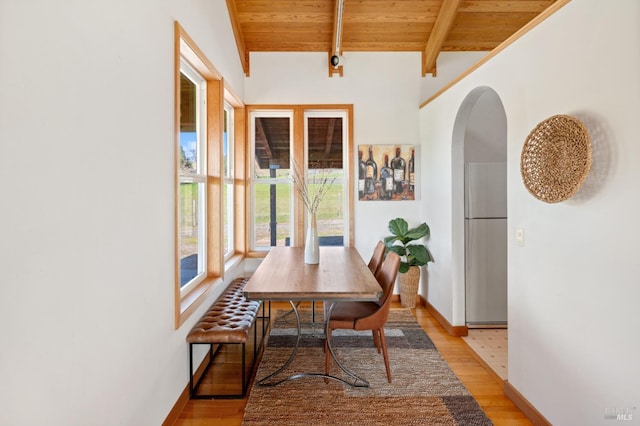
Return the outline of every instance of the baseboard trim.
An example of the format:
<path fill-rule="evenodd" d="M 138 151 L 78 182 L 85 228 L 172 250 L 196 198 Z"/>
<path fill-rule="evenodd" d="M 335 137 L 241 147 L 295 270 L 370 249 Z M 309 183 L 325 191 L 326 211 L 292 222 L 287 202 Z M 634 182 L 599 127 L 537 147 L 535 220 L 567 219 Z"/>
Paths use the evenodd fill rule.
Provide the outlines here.
<path fill-rule="evenodd" d="M 162 426 L 170 426 L 174 425 L 190 399 L 189 382 L 187 384 L 162 424 Z M 199 366 L 194 373 L 194 384 L 202 376 L 209 363 L 211 351 L 207 351 L 207 353 Z"/>
<path fill-rule="evenodd" d="M 523 413 L 535 426 L 551 426 L 551 424 L 525 397 L 512 385 L 505 379 L 503 389 L 504 393 Z"/>
<path fill-rule="evenodd" d="M 170 426 L 174 425 L 177 421 L 180 415 L 184 409 L 189 400 L 189 385 L 187 384 L 183 391 L 167 416 L 161 426 Z"/>
<path fill-rule="evenodd" d="M 448 322 L 444 316 L 432 305 L 422 296 L 419 296 L 421 304 L 426 307 L 429 312 L 451 336 L 457 337 L 468 336 L 468 326 L 454 326 Z"/>

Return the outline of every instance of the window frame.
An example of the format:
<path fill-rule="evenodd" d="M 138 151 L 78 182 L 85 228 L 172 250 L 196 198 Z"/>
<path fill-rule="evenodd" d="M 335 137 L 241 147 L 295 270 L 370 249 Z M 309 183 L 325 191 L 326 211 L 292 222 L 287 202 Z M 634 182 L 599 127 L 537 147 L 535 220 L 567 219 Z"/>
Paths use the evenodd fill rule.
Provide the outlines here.
<path fill-rule="evenodd" d="M 208 216 L 206 183 L 207 177 L 207 133 L 206 129 L 207 123 L 206 92 L 206 79 L 185 60 L 181 56 L 180 67 L 180 74 L 188 78 L 196 87 L 196 116 L 197 152 L 195 173 L 191 174 L 183 174 L 178 166 L 179 187 L 184 183 L 193 183 L 197 184 L 198 202 L 196 209 L 198 228 L 198 261 L 197 274 L 188 282 L 183 285 L 180 277 L 180 292 L 181 296 L 185 295 L 206 278 L 207 273 L 207 230 Z M 180 232 L 177 233 L 178 247 L 182 246 Z M 180 222 L 179 208 L 176 214 Z M 178 197 L 180 197 L 180 191 L 178 187 Z"/>
<path fill-rule="evenodd" d="M 176 330 L 186 321 L 207 298 L 216 286 L 223 284 L 225 272 L 240 262 L 245 251 L 244 221 L 245 217 L 245 152 L 244 105 L 231 89 L 225 85 L 224 79 L 178 22 L 174 21 L 174 151 L 175 184 L 174 195 L 175 275 L 174 279 L 175 325 Z M 183 59 L 205 79 L 207 112 L 206 117 L 206 181 L 205 185 L 206 199 L 206 270 L 203 279 L 183 294 L 180 290 L 179 214 L 179 177 L 180 95 L 180 67 Z M 223 142 L 225 101 L 234 112 L 233 138 L 234 142 L 234 176 L 233 180 L 234 206 L 233 212 L 234 230 L 234 251 L 225 259 L 224 253 L 224 220 L 222 208 L 224 179 L 223 160 Z"/>
<path fill-rule="evenodd" d="M 224 187 L 223 194 L 226 192 L 227 199 L 223 202 L 222 208 L 227 211 L 223 211 L 223 220 L 226 214 L 229 223 L 223 223 L 224 232 L 227 232 L 228 244 L 224 244 L 223 238 L 223 252 L 225 262 L 231 259 L 235 254 L 235 235 L 234 231 L 235 225 L 234 211 L 235 199 L 234 183 L 235 177 L 235 135 L 234 131 L 235 125 L 235 111 L 232 105 L 225 99 L 223 113 L 224 117 L 223 122 L 225 128 L 227 151 L 227 166 L 223 168 L 223 183 Z M 231 185 L 231 191 L 226 191 L 227 185 Z"/>
<path fill-rule="evenodd" d="M 248 199 L 250 204 L 249 209 L 249 216 L 247 221 L 249 228 L 247 232 L 249 240 L 248 245 L 253 252 L 258 252 L 265 253 L 270 250 L 270 246 L 256 246 L 255 241 L 255 217 L 256 210 L 254 196 L 255 184 L 290 185 L 290 181 L 286 178 L 282 177 L 255 179 L 255 163 L 254 159 L 255 151 L 255 124 L 256 118 L 289 118 L 290 133 L 289 146 L 290 158 L 293 158 L 294 140 L 294 111 L 283 108 L 281 109 L 272 109 L 248 110 L 249 143 L 250 163 L 248 167 L 251 177 L 249 187 L 249 194 Z M 294 198 L 289 187 L 290 199 L 290 203 L 289 208 L 291 219 L 289 226 L 289 235 L 294 235 L 294 216 L 293 212 L 294 204 Z"/>
<path fill-rule="evenodd" d="M 304 132 L 304 154 L 305 176 L 308 176 L 309 152 L 309 133 L 308 126 L 310 118 L 339 118 L 343 120 L 342 132 L 343 144 L 342 150 L 343 172 L 343 177 L 334 181 L 334 184 L 341 183 L 343 187 L 342 203 L 345 209 L 344 213 L 343 234 L 345 247 L 351 235 L 350 228 L 350 221 L 352 206 L 349 202 L 349 191 L 350 183 L 347 165 L 350 161 L 349 138 L 349 120 L 348 111 L 344 110 L 328 109 L 313 109 L 305 108 L 303 112 Z M 306 219 L 303 225 L 306 230 Z M 307 214 L 304 218 L 307 219 Z"/>
<path fill-rule="evenodd" d="M 343 142 L 343 162 L 345 193 L 345 227 L 344 246 L 354 246 L 354 173 L 353 112 L 353 104 L 304 104 L 302 105 L 246 105 L 248 122 L 247 129 L 249 143 L 248 151 L 246 155 L 246 169 L 251 172 L 248 174 L 247 209 L 253 212 L 253 186 L 255 182 L 253 175 L 253 166 L 255 153 L 253 127 L 253 121 L 256 113 L 291 111 L 293 115 L 291 158 L 299 164 L 305 164 L 305 174 L 306 172 L 307 156 L 306 129 L 307 125 L 305 112 L 312 112 L 325 115 L 330 113 L 343 114 L 346 138 Z M 296 246 L 304 246 L 306 213 L 303 203 L 292 187 L 292 194 L 291 221 L 293 228 L 291 232 L 291 245 Z M 247 257 L 265 257 L 270 248 L 256 249 L 253 239 L 254 218 L 252 213 L 246 219 L 246 238 Z"/>

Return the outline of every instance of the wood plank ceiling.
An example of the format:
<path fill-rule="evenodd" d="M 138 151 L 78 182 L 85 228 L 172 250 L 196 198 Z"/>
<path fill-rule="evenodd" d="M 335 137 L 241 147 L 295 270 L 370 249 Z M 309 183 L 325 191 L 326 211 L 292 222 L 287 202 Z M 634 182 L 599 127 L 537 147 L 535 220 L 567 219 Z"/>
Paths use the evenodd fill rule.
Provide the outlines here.
<path fill-rule="evenodd" d="M 490 51 L 501 43 L 550 6 L 556 0 L 307 0 L 226 0 L 245 74 L 250 75 L 250 52 L 327 52 L 329 57 L 334 54 L 340 55 L 345 52 L 409 51 L 422 52 L 422 75 L 431 74 L 436 76 L 436 61 L 440 51 Z"/>

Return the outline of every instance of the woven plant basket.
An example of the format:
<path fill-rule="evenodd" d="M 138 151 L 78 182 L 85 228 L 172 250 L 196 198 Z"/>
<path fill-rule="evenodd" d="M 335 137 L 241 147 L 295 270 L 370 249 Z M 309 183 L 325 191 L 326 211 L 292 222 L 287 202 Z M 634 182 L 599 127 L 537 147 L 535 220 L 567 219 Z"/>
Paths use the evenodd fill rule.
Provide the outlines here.
<path fill-rule="evenodd" d="M 416 266 L 413 266 L 409 268 L 408 272 L 399 274 L 399 286 L 401 306 L 404 308 L 415 308 L 420 276 L 420 268 Z"/>
<path fill-rule="evenodd" d="M 521 173 L 524 185 L 535 198 L 548 203 L 554 203 L 566 200 L 577 192 L 587 177 L 592 161 L 592 150 L 588 132 L 582 121 L 567 115 L 555 115 L 539 123 L 529 134 L 522 149 L 521 160 Z"/>

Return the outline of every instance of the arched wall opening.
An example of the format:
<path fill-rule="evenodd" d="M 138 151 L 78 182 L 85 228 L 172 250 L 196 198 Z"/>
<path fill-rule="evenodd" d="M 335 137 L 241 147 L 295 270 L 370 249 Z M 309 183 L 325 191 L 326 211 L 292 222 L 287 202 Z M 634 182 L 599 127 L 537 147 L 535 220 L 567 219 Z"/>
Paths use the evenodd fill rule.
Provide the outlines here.
<path fill-rule="evenodd" d="M 465 210 L 465 169 L 472 163 L 504 163 L 504 180 L 500 185 L 504 185 L 504 216 L 506 222 L 506 170 L 507 148 L 507 122 L 505 110 L 499 95 L 491 87 L 481 86 L 472 90 L 464 99 L 457 113 L 452 136 L 452 258 L 453 278 L 452 301 L 453 325 L 459 326 L 468 325 L 466 286 L 465 282 L 468 274 L 465 261 L 469 242 L 465 236 L 468 225 L 467 214 Z M 506 269 L 506 240 L 504 240 L 504 264 Z M 506 280 L 505 282 L 504 308 L 506 312 Z"/>

